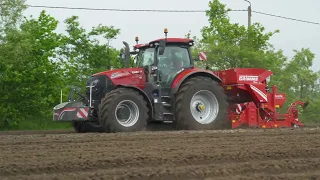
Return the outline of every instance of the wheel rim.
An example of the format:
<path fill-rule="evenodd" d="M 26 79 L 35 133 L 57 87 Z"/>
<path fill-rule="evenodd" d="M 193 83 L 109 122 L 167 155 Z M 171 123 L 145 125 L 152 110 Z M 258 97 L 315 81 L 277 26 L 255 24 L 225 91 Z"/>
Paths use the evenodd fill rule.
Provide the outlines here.
<path fill-rule="evenodd" d="M 120 124 L 125 127 L 130 127 L 134 125 L 135 125 L 138 120 L 139 116 L 139 109 L 137 105 L 137 104 L 130 100 L 123 100 L 125 101 L 121 101 L 117 106 L 115 111 L 115 115 L 118 122 Z"/>
<path fill-rule="evenodd" d="M 216 118 L 218 114 L 219 110 L 219 104 L 217 99 L 215 95 L 211 92 L 207 90 L 199 90 L 192 98 L 190 104 L 190 108 L 192 115 L 196 121 L 200 123 L 201 124 L 209 124 L 213 122 Z"/>

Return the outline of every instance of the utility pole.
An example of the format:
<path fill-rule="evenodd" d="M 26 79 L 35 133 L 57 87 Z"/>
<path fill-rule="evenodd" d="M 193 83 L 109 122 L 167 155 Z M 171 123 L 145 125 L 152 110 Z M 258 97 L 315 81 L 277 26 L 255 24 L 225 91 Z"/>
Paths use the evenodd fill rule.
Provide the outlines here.
<path fill-rule="evenodd" d="M 251 2 L 247 0 L 243 0 L 249 3 L 248 10 L 248 27 L 252 26 L 251 25 L 251 8 L 252 10 L 251 6 Z"/>

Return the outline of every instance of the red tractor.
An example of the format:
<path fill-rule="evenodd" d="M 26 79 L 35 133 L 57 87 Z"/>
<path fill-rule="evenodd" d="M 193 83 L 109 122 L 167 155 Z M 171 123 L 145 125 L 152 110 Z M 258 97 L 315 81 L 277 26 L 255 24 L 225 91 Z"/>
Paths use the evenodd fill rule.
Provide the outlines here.
<path fill-rule="evenodd" d="M 120 55 L 125 61 L 125 68 L 106 71 L 92 75 L 88 80 L 86 86 L 86 95 L 77 100 L 73 100 L 73 93 L 70 94 L 69 102 L 65 102 L 54 107 L 54 121 L 67 121 L 72 122 L 74 129 L 78 132 L 87 132 L 91 131 L 108 132 L 126 132 L 139 131 L 143 130 L 148 123 L 168 121 L 172 121 L 174 125 L 177 129 L 214 129 L 222 127 L 228 114 L 228 104 L 223 88 L 218 84 L 222 82 L 220 78 L 211 71 L 200 69 L 195 67 L 191 54 L 190 47 L 192 47 L 194 42 L 192 39 L 178 38 L 167 38 L 167 30 L 165 29 L 165 38 L 152 41 L 147 44 L 138 44 L 134 46 L 134 51 L 130 52 L 128 43 L 124 42 L 125 48 L 125 52 Z M 135 63 L 130 66 L 130 54 L 136 54 Z"/>
<path fill-rule="evenodd" d="M 190 48 L 194 45 L 193 39 L 179 38 L 167 38 L 167 29 L 164 30 L 165 38 L 152 41 L 147 44 L 138 44 L 138 39 L 136 39 L 137 44 L 134 47 L 134 51 L 130 52 L 128 43 L 124 42 L 125 47 L 125 51 L 121 53 L 120 59 L 125 61 L 125 68 L 106 71 L 92 75 L 88 80 L 86 86 L 86 92 L 85 96 L 80 95 L 80 99 L 74 101 L 73 96 L 75 90 L 70 94 L 68 102 L 61 103 L 54 108 L 54 121 L 72 122 L 74 129 L 78 132 L 124 132 L 141 131 L 149 124 L 160 122 L 171 121 L 176 129 L 190 130 L 203 129 L 219 129 L 229 126 L 231 129 L 231 119 L 233 115 L 230 110 L 233 104 L 249 102 L 254 102 L 257 109 L 261 108 L 259 103 L 264 103 L 264 99 L 257 99 L 249 90 L 233 84 L 235 91 L 229 91 L 227 82 L 231 80 L 231 83 L 237 83 L 238 74 L 229 70 L 217 72 L 196 68 L 193 63 L 197 59 L 192 59 Z M 244 81 L 250 89 L 250 84 L 255 83 L 257 88 L 265 92 L 266 82 L 262 79 L 268 76 L 262 78 L 254 79 L 246 77 L 248 81 Z M 247 69 L 247 73 L 259 71 L 264 72 L 260 69 Z M 130 63 L 130 55 L 136 55 L 134 63 Z"/>

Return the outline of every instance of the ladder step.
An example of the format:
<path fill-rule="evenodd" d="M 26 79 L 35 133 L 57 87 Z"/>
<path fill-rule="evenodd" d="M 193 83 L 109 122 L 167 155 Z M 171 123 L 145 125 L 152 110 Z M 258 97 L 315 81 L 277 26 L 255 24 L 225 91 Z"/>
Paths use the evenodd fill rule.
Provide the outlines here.
<path fill-rule="evenodd" d="M 170 96 L 161 96 L 162 99 L 170 99 Z"/>
<path fill-rule="evenodd" d="M 173 113 L 168 112 L 166 112 L 162 114 L 166 115 L 173 115 Z"/>
<path fill-rule="evenodd" d="M 162 102 L 163 106 L 167 107 L 171 107 L 172 105 L 166 102 Z"/>

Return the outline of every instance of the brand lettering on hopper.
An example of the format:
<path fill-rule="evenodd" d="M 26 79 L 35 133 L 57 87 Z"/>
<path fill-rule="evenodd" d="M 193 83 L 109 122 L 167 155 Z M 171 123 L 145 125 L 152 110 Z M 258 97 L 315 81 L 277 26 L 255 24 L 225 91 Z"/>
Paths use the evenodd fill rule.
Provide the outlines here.
<path fill-rule="evenodd" d="M 239 77 L 239 81 L 258 81 L 258 76 L 254 76 L 240 75 Z"/>
<path fill-rule="evenodd" d="M 284 98 L 283 95 L 275 95 L 275 98 L 280 99 Z"/>

